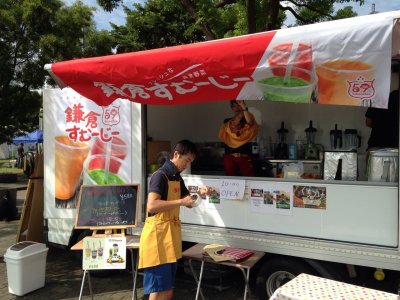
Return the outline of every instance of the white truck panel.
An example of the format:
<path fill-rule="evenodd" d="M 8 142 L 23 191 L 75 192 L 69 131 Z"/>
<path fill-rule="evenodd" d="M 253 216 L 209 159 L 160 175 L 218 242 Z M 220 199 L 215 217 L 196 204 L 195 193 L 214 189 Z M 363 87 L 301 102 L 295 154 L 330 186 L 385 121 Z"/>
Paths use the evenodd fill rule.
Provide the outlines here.
<path fill-rule="evenodd" d="M 339 184 L 326 181 L 320 181 L 308 182 L 304 180 L 293 182 L 283 180 L 265 179 L 246 179 L 246 194 L 242 201 L 234 200 L 221 200 L 221 209 L 194 208 L 190 209 L 181 209 L 181 221 L 187 223 L 245 230 L 329 240 L 394 247 L 398 246 L 398 202 L 397 198 L 398 190 L 397 186 L 383 185 L 370 185 L 358 182 L 346 184 L 342 182 Z M 286 215 L 274 213 L 261 212 L 252 210 L 249 195 L 249 185 L 256 182 L 261 185 L 270 186 L 278 186 L 282 184 L 289 186 L 292 191 L 292 185 L 315 186 L 326 187 L 327 200 L 326 209 L 317 209 L 292 207 L 292 214 Z M 187 185 L 205 185 L 219 186 L 220 179 L 204 179 L 194 176 L 184 176 Z"/>

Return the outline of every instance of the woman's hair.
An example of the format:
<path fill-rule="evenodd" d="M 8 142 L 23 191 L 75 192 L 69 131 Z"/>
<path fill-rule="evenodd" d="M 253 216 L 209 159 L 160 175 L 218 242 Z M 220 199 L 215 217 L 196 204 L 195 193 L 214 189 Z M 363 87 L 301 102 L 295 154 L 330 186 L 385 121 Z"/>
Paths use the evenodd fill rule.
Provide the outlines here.
<path fill-rule="evenodd" d="M 190 141 L 185 139 L 178 142 L 174 147 L 171 153 L 171 157 L 172 159 L 175 151 L 176 151 L 181 155 L 192 154 L 197 155 L 197 149 L 194 143 Z"/>

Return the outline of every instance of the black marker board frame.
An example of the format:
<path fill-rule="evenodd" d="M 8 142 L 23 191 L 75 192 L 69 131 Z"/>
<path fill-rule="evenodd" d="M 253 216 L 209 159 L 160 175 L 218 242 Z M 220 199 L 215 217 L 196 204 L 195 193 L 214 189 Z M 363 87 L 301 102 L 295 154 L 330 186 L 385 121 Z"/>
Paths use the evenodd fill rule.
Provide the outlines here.
<path fill-rule="evenodd" d="M 75 228 L 90 229 L 102 229 L 125 228 L 137 226 L 139 188 L 139 184 L 123 184 L 121 185 L 82 185 L 80 190 L 75 221 Z"/>

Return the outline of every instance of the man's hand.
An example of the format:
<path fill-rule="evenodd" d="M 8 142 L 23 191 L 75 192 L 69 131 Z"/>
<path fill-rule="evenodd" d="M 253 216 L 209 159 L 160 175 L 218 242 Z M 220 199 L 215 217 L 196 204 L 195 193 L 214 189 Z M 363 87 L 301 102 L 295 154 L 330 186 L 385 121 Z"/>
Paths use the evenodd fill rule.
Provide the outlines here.
<path fill-rule="evenodd" d="M 187 195 L 187 196 L 181 199 L 181 205 L 186 207 L 188 208 L 192 208 L 192 207 L 196 201 L 196 199 L 192 199 L 191 195 Z"/>
<path fill-rule="evenodd" d="M 242 110 L 245 110 L 247 108 L 245 103 L 244 100 L 238 100 L 236 101 L 239 106 L 240 106 Z"/>

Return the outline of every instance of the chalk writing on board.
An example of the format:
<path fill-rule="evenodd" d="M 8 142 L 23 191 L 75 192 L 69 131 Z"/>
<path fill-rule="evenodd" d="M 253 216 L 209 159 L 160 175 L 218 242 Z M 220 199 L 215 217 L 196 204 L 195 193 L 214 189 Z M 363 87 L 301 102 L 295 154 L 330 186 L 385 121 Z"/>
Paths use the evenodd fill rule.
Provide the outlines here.
<path fill-rule="evenodd" d="M 77 211 L 76 224 L 76 228 L 109 227 L 131 227 L 136 226 L 137 205 L 138 189 L 138 185 L 97 185 L 87 186 L 83 185 L 81 188 Z"/>

